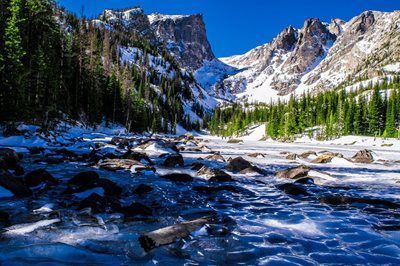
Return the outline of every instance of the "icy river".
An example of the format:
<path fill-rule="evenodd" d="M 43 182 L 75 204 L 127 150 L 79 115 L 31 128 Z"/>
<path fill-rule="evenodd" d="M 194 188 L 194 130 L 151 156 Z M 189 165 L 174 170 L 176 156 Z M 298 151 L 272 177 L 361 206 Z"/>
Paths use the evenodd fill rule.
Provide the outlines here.
<path fill-rule="evenodd" d="M 400 265 L 400 141 L 353 137 L 327 142 L 300 141 L 295 143 L 280 143 L 247 139 L 236 144 L 212 137 L 135 137 L 122 135 L 115 131 L 96 133 L 72 128 L 63 135 L 42 137 L 27 128 L 23 136 L 0 137 L 0 146 L 13 149 L 23 155 L 18 164 L 25 172 L 18 177 L 26 186 L 30 181 L 25 175 L 41 168 L 56 179 L 39 180 L 30 186 L 31 196 L 16 197 L 12 190 L 0 186 L 0 212 L 10 217 L 0 219 L 0 265 L 141 265 L 318 265 L 323 264 Z M 212 216 L 211 220 L 169 243 L 145 248 L 138 238 L 159 229 L 197 219 Z M 371 150 L 371 162 L 359 162 L 352 157 L 362 150 Z M 282 171 L 300 167 L 306 168 L 298 178 Z M 86 181 L 77 174 L 88 172 L 92 175 Z M 238 157 L 244 159 L 236 164 L 232 163 Z M 8 173 L 18 175 L 12 168 Z M 240 169 L 244 163 L 246 169 Z"/>

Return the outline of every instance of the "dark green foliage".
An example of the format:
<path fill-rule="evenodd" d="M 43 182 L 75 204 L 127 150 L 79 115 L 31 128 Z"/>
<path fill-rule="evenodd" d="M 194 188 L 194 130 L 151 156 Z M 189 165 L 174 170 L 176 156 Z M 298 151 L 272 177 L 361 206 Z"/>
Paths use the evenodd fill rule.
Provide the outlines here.
<path fill-rule="evenodd" d="M 23 121 L 50 126 L 65 115 L 73 119 L 79 120 L 90 126 L 94 126 L 102 122 L 123 124 L 132 131 L 141 132 L 147 130 L 174 132 L 178 123 L 183 124 L 189 129 L 200 127 L 198 123 L 194 123 L 184 116 L 183 102 L 194 100 L 190 87 L 194 85 L 193 75 L 185 75 L 165 47 L 152 45 L 148 40 L 119 26 L 113 31 L 101 25 L 96 25 L 84 19 L 80 19 L 56 6 L 53 0 L 2 0 L 0 12 L 0 122 L 8 122 Z M 135 47 L 138 51 L 133 64 L 121 62 L 120 47 Z M 150 66 L 149 58 L 153 58 L 156 62 L 175 74 L 159 73 Z M 192 109 L 201 116 L 206 115 L 199 104 Z"/>
<path fill-rule="evenodd" d="M 347 92 L 342 89 L 321 93 L 315 95 L 305 94 L 297 100 L 293 97 L 286 103 L 279 102 L 267 105 L 256 104 L 251 106 L 247 104 L 243 105 L 222 106 L 216 110 L 209 125 L 210 132 L 223 136 L 242 135 L 249 126 L 255 124 L 266 123 L 266 135 L 276 139 L 291 139 L 294 135 L 304 133 L 305 131 L 317 133 L 318 138 L 325 139 L 347 135 L 362 135 L 392 137 L 398 137 L 400 124 L 400 85 L 399 78 L 395 77 L 392 81 L 388 81 L 353 92 Z M 317 126 L 319 130 L 309 130 Z"/>

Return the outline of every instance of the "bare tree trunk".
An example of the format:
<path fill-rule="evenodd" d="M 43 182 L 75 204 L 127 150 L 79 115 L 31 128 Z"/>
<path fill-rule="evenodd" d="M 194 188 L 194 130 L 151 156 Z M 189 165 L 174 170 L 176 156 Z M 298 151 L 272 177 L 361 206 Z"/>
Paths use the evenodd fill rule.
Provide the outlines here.
<path fill-rule="evenodd" d="M 157 247 L 170 244 L 176 241 L 180 238 L 184 238 L 189 236 L 190 234 L 206 224 L 213 221 L 213 217 L 206 217 L 190 221 L 175 225 L 159 229 L 155 231 L 143 235 L 138 239 L 143 249 L 147 252 Z"/>

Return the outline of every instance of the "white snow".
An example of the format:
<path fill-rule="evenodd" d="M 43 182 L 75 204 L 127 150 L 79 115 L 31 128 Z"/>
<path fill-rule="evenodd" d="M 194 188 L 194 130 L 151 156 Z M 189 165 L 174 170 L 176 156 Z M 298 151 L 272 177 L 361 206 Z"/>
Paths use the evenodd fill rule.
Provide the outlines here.
<path fill-rule="evenodd" d="M 34 210 L 33 211 L 34 214 L 44 214 L 53 212 L 54 204 L 49 203 L 38 209 Z"/>
<path fill-rule="evenodd" d="M 4 229 L 5 231 L 3 234 L 7 236 L 23 235 L 31 233 L 41 228 L 43 228 L 51 225 L 57 223 L 58 223 L 62 221 L 59 219 L 52 219 L 50 220 L 43 220 L 38 222 L 25 224 L 20 224 L 9 227 Z"/>
<path fill-rule="evenodd" d="M 387 65 L 382 68 L 384 71 L 389 72 L 396 72 L 396 73 L 400 72 L 400 62 L 398 62 L 396 63 Z"/>
<path fill-rule="evenodd" d="M 158 21 L 172 20 L 175 21 L 180 20 L 184 18 L 190 17 L 190 15 L 170 15 L 155 13 L 149 15 L 148 16 L 150 23 L 151 24 L 152 24 Z"/>

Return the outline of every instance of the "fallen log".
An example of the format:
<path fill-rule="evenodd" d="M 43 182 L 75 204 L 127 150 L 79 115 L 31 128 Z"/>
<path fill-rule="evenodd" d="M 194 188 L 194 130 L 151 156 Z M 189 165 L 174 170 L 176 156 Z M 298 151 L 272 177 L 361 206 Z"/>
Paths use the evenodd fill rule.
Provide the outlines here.
<path fill-rule="evenodd" d="M 147 252 L 151 251 L 153 249 L 161 246 L 170 244 L 176 241 L 180 238 L 185 238 L 189 236 L 193 232 L 200 228 L 206 224 L 213 221 L 213 217 L 205 217 L 202 218 L 174 225 L 156 230 L 145 234 L 140 237 L 139 241 L 143 249 Z"/>

